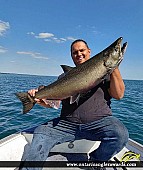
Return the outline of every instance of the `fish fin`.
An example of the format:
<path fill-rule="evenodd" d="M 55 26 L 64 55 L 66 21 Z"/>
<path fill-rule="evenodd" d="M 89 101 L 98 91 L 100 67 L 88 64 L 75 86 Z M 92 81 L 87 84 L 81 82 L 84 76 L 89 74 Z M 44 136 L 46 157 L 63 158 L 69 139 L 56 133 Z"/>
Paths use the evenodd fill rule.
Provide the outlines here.
<path fill-rule="evenodd" d="M 79 97 L 80 99 L 80 94 L 76 94 L 78 95 L 71 96 L 70 99 L 70 104 L 73 104 L 75 101 L 78 105 Z"/>
<path fill-rule="evenodd" d="M 32 109 L 36 102 L 34 100 L 27 92 L 20 92 L 15 94 L 19 99 L 22 103 L 23 105 L 23 114 L 27 113 L 28 112 Z"/>
<path fill-rule="evenodd" d="M 61 65 L 62 69 L 63 69 L 64 73 L 66 73 L 73 69 L 74 67 L 69 66 L 65 65 Z"/>

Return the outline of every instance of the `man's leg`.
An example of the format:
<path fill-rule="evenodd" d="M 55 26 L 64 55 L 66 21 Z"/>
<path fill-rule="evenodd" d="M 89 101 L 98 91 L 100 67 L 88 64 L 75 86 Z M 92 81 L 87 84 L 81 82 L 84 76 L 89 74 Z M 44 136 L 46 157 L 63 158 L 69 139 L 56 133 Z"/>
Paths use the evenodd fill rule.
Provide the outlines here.
<path fill-rule="evenodd" d="M 45 161 L 47 158 L 52 147 L 53 147 L 57 144 L 69 141 L 74 141 L 75 137 L 76 130 L 76 126 L 72 124 L 69 122 L 61 120 L 58 118 L 56 118 L 44 125 L 42 125 L 38 127 L 35 129 L 32 142 L 25 154 L 23 162 L 24 161 Z M 22 170 L 40 170 L 43 168 L 36 168 L 24 167 L 26 168 L 22 168 Z"/>
<path fill-rule="evenodd" d="M 35 129 L 33 138 L 32 142 L 30 146 L 29 152 L 26 158 L 26 161 L 42 161 L 46 160 L 51 149 L 52 148 L 57 144 L 62 143 L 68 141 L 73 141 L 75 138 L 75 133 L 76 127 L 72 126 L 71 125 L 71 128 L 69 124 L 66 124 L 66 121 L 58 120 L 58 122 L 57 123 L 57 119 L 55 119 L 45 124 L 47 125 L 42 125 L 38 127 Z"/>
<path fill-rule="evenodd" d="M 114 155 L 118 153 L 126 144 L 128 140 L 128 132 L 125 126 L 116 118 L 112 116 L 107 116 L 109 117 L 106 117 L 97 121 L 91 122 L 93 123 L 88 123 L 82 126 L 81 131 L 81 136 L 85 136 L 87 138 L 85 139 L 94 140 L 100 140 L 101 142 L 99 148 L 91 153 L 90 152 L 90 156 L 91 160 L 103 161 L 107 161 L 108 160 Z"/>

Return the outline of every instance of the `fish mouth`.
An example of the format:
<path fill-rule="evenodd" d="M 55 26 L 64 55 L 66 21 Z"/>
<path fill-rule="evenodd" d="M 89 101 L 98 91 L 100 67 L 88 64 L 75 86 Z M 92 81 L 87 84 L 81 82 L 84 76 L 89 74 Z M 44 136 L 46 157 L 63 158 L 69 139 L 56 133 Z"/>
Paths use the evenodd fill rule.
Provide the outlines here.
<path fill-rule="evenodd" d="M 120 47 L 120 53 L 118 62 L 118 66 L 122 61 L 124 56 L 124 54 L 127 48 L 128 43 L 126 42 L 122 45 L 124 46 L 121 45 L 123 38 L 122 37 L 118 39 L 118 43 L 120 44 L 118 44 Z"/>
<path fill-rule="evenodd" d="M 108 47 L 103 51 L 105 51 L 104 55 L 109 57 L 108 59 L 110 58 L 112 62 L 111 63 L 107 61 L 106 60 L 105 58 L 105 63 L 104 63 L 107 68 L 111 70 L 114 68 L 115 68 L 122 62 L 124 55 L 125 52 L 127 47 L 127 42 L 123 44 L 123 45 L 122 47 L 122 42 L 123 38 L 121 37 L 119 38 Z"/>
<path fill-rule="evenodd" d="M 127 46 L 127 42 L 124 43 L 122 47 L 122 45 L 123 37 L 118 38 L 112 45 L 115 47 L 115 51 L 118 51 L 118 48 L 121 54 L 119 58 L 119 59 L 122 58 L 126 50 Z"/>
<path fill-rule="evenodd" d="M 127 46 L 128 45 L 126 41 L 123 45 L 122 47 L 122 45 L 123 37 L 121 37 L 117 39 L 115 43 L 118 44 L 116 45 L 120 47 L 120 50 L 123 56 L 124 52 L 125 53 Z"/>

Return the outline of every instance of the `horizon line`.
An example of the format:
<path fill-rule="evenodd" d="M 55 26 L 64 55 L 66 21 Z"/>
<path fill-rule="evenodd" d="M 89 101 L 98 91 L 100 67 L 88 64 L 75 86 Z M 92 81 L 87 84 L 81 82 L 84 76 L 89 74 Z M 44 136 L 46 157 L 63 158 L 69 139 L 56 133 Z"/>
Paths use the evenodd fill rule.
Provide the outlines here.
<path fill-rule="evenodd" d="M 22 73 L 8 72 L 0 72 L 0 74 L 12 74 L 23 75 L 36 76 L 47 76 L 58 77 L 60 75 L 46 75 L 36 74 Z M 132 80 L 143 81 L 143 79 L 133 79 L 127 78 L 123 78 L 123 80 Z"/>

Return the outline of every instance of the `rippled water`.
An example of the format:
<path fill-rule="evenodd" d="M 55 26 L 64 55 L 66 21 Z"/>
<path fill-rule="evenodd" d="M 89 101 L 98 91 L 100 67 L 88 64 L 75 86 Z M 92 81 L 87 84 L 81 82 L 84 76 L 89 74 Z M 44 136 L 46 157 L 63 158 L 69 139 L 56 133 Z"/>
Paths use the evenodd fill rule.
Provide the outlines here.
<path fill-rule="evenodd" d="M 60 107 L 58 110 L 45 108 L 35 104 L 34 108 L 29 113 L 24 115 L 20 113 L 22 108 L 21 102 L 17 99 L 14 93 L 21 91 L 26 91 L 32 88 L 36 88 L 40 85 L 46 85 L 56 80 L 58 77 L 46 76 L 21 75 L 15 74 L 0 74 L 0 131 L 0 138 L 4 137 L 21 130 L 38 125 L 55 117 L 57 117 L 60 113 Z M 125 80 L 126 89 L 124 98 L 119 101 L 112 99 L 112 105 L 113 115 L 117 117 L 125 124 L 129 131 L 130 137 L 138 142 L 143 144 L 143 107 L 143 81 L 133 80 Z"/>
<path fill-rule="evenodd" d="M 143 144 L 143 105 L 143 81 L 141 80 L 125 80 L 126 89 L 124 98 L 123 99 L 119 101 L 115 100 L 112 101 L 112 106 L 113 114 L 117 117 L 125 124 L 129 131 L 130 137 L 131 138 Z"/>

